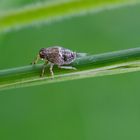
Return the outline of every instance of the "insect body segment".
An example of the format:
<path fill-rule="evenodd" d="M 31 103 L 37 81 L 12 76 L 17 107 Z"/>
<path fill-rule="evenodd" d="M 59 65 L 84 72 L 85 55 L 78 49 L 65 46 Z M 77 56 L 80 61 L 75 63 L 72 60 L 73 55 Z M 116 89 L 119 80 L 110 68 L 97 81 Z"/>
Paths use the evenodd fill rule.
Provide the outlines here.
<path fill-rule="evenodd" d="M 74 52 L 68 49 L 62 47 L 56 46 L 54 47 L 46 48 L 42 48 L 39 52 L 39 54 L 36 59 L 33 63 L 33 64 L 37 63 L 38 59 L 40 58 L 44 60 L 45 62 L 44 66 L 43 67 L 41 76 L 45 75 L 44 74 L 45 66 L 47 63 L 50 63 L 50 71 L 52 78 L 54 74 L 53 73 L 53 66 L 56 65 L 60 68 L 71 69 L 77 69 L 71 66 L 62 66 L 64 65 L 71 64 L 76 58 L 76 52 Z"/>

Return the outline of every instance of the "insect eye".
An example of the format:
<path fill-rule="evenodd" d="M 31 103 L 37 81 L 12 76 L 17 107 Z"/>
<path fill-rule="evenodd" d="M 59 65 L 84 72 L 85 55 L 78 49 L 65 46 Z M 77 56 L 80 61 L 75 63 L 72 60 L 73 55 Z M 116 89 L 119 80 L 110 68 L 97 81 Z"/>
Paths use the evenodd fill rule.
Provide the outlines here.
<path fill-rule="evenodd" d="M 40 50 L 40 53 L 39 51 L 40 58 L 44 58 L 43 59 L 45 58 L 45 54 L 44 50 Z"/>

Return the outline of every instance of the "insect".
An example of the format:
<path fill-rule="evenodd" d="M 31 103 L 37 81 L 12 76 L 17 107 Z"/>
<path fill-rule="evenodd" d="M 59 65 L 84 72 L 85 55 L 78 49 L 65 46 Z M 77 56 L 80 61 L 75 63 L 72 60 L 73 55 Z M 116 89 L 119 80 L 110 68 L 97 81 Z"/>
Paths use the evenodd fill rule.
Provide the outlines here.
<path fill-rule="evenodd" d="M 71 66 L 63 66 L 69 64 L 70 64 L 76 59 L 77 55 L 77 53 L 65 48 L 58 46 L 53 46 L 55 47 L 44 48 L 40 49 L 39 53 L 36 58 L 33 62 L 32 64 L 36 64 L 40 58 L 41 59 L 45 61 L 45 62 L 42 69 L 41 76 L 41 78 L 44 74 L 46 66 L 49 62 L 50 65 L 50 71 L 52 78 L 54 77 L 53 68 L 54 65 L 57 65 L 59 68 L 70 69 L 76 70 L 76 68 Z"/>

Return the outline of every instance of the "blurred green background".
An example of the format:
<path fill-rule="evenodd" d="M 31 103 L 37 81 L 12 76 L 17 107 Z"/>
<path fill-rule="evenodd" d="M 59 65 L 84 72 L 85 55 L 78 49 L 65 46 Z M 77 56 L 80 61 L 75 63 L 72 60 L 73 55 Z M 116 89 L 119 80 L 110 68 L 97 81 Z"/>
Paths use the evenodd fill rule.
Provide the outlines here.
<path fill-rule="evenodd" d="M 63 140 L 139 140 L 140 138 L 140 91 L 139 80 L 140 72 L 136 72 L 134 73 L 130 73 L 111 76 L 107 76 L 56 83 L 25 88 L 15 89 L 0 92 L 0 140 Z M 123 7 L 112 10 L 105 10 L 99 13 L 95 13 L 66 19 L 46 25 L 25 28 L 20 30 L 14 31 L 0 35 L 0 69 L 5 69 L 19 66 L 28 65 L 34 58 L 40 48 L 58 45 L 77 51 L 91 53 L 95 54 L 100 53 L 130 48 L 139 47 L 140 43 L 140 17 L 140 5 L 136 5 L 132 6 Z M 4 11 L 4 9 L 10 9 L 31 3 L 36 1 L 14 0 L 0 0 L 0 11 Z"/>

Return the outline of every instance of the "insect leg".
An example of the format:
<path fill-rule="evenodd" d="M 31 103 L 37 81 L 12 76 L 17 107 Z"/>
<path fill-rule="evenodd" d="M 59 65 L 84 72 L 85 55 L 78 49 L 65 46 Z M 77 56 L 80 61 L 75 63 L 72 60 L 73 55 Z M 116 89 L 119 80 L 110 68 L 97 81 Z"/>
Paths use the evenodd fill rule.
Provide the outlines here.
<path fill-rule="evenodd" d="M 50 71 L 52 78 L 54 77 L 53 68 L 54 64 L 52 63 L 50 63 Z"/>
<path fill-rule="evenodd" d="M 39 54 L 38 54 L 34 61 L 33 60 L 32 65 L 37 63 L 40 58 Z"/>
<path fill-rule="evenodd" d="M 69 66 L 57 66 L 60 68 L 64 69 L 68 69 L 77 70 L 75 67 Z"/>
<path fill-rule="evenodd" d="M 39 76 L 43 77 L 45 72 L 45 69 L 47 65 L 48 61 L 45 61 L 44 66 L 43 64 L 41 75 Z"/>

